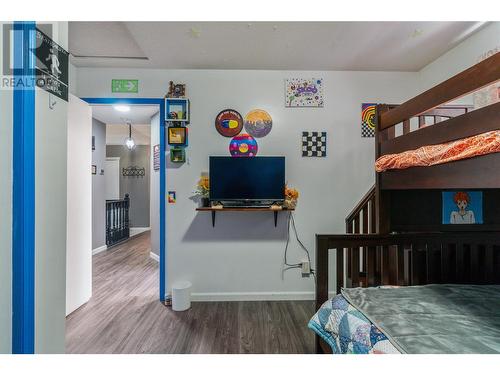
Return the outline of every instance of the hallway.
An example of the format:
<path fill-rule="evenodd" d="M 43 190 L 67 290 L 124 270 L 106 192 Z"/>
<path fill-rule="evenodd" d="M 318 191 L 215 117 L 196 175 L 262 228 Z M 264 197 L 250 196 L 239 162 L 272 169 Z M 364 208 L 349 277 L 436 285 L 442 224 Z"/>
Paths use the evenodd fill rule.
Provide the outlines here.
<path fill-rule="evenodd" d="M 66 326 L 66 353 L 293 353 L 314 353 L 314 336 L 306 325 L 313 312 L 313 301 L 214 302 L 194 302 L 190 311 L 176 313 L 158 302 L 158 263 L 150 257 L 150 232 L 145 232 L 109 250 L 93 255 L 93 296 L 89 302 L 68 316 Z"/>

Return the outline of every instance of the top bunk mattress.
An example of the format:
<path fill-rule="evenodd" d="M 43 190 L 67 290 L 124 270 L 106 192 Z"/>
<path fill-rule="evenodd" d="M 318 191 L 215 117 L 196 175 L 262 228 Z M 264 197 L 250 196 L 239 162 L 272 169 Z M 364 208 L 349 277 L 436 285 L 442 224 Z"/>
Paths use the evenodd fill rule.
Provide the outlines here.
<path fill-rule="evenodd" d="M 375 168 L 377 172 L 382 172 L 393 169 L 404 169 L 417 166 L 431 166 L 493 153 L 500 152 L 500 130 L 495 130 L 450 142 L 433 145 L 423 146 L 417 149 L 394 154 L 389 154 L 379 157 L 375 163 Z"/>

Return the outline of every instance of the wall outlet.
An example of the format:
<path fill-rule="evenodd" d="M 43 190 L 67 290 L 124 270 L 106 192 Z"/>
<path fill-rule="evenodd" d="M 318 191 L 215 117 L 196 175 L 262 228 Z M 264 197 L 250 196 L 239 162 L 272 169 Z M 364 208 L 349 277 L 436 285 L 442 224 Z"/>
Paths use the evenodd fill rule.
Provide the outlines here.
<path fill-rule="evenodd" d="M 309 260 L 305 259 L 306 260 L 302 260 L 301 265 L 301 272 L 303 277 L 308 277 L 310 274 L 311 273 L 310 264 Z"/>

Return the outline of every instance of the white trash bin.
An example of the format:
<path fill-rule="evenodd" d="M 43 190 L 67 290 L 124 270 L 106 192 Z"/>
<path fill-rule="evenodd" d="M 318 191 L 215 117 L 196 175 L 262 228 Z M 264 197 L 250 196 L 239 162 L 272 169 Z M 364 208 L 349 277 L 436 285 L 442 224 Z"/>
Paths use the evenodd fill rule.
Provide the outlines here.
<path fill-rule="evenodd" d="M 192 284 L 188 281 L 182 281 L 174 284 L 172 288 L 172 309 L 175 311 L 184 311 L 190 308 L 191 304 L 191 290 Z"/>

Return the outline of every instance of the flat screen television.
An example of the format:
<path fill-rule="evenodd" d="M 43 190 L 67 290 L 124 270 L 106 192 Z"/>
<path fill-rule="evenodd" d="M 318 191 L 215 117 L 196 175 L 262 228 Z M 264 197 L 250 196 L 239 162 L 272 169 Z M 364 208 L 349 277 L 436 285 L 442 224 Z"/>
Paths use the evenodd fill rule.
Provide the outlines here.
<path fill-rule="evenodd" d="M 274 202 L 280 202 L 284 200 L 285 177 L 285 157 L 274 157 L 269 156 L 259 157 L 228 157 L 212 156 L 209 160 L 210 200 L 231 203 L 254 205 L 265 204 L 270 204 Z"/>

